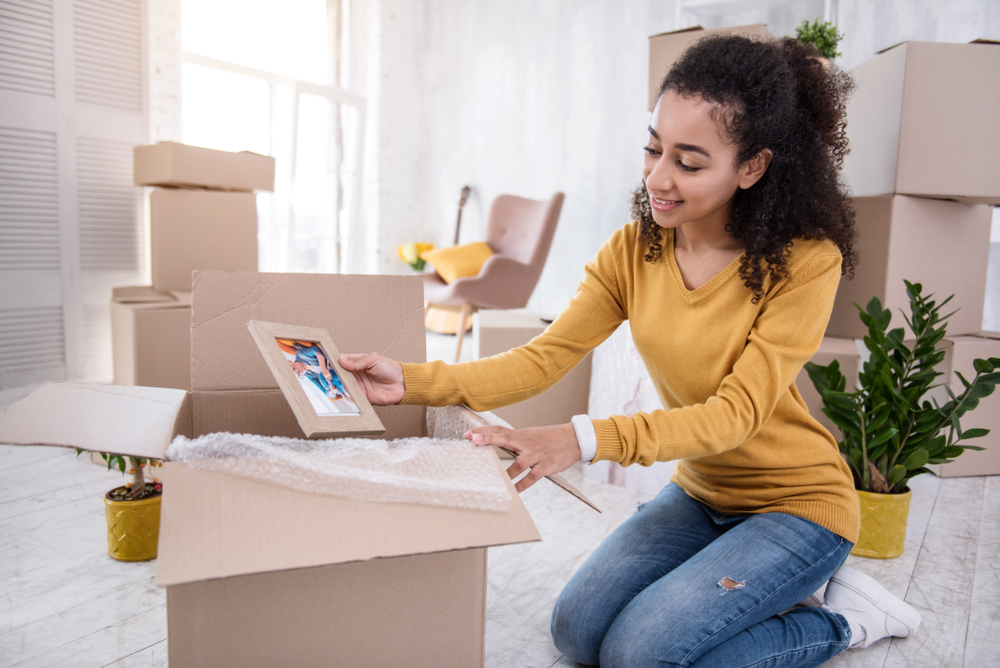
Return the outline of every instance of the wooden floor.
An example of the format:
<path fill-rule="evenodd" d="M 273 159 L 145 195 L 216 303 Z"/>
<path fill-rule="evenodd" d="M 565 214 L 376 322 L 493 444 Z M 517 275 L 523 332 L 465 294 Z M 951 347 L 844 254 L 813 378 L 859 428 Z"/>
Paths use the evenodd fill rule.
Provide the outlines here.
<path fill-rule="evenodd" d="M 164 593 L 154 586 L 155 562 L 128 564 L 107 557 L 101 495 L 120 480 L 120 475 L 110 473 L 65 449 L 0 445 L 0 666 L 167 666 Z M 915 638 L 879 642 L 868 649 L 848 651 L 826 665 L 838 667 L 923 666 L 1000 666 L 1000 476 L 942 480 L 926 476 L 915 480 L 906 554 L 896 560 L 878 561 L 850 558 L 850 562 L 878 579 L 921 611 L 923 623 Z M 548 617 L 557 594 L 573 572 L 610 531 L 633 512 L 636 503 L 650 498 L 646 494 L 583 478 L 578 464 L 568 476 L 606 512 L 600 515 L 549 484 L 537 486 L 523 496 L 544 540 L 538 543 L 490 548 L 487 596 L 486 665 L 497 668 L 571 666 L 552 645 L 548 632 Z"/>

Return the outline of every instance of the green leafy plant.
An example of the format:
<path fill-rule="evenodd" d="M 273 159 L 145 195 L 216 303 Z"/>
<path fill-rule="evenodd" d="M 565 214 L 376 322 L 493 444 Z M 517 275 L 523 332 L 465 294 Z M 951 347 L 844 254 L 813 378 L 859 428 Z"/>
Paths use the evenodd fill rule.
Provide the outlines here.
<path fill-rule="evenodd" d="M 117 501 L 128 500 L 137 500 L 149 497 L 162 492 L 162 485 L 156 477 L 152 477 L 152 483 L 148 484 L 145 479 L 145 467 L 152 469 L 163 465 L 160 460 L 127 456 L 109 453 L 98 453 L 106 463 L 109 471 L 115 468 L 119 469 L 124 476 L 128 472 L 132 477 L 132 481 L 109 492 L 112 498 Z M 77 456 L 86 451 L 77 450 Z"/>
<path fill-rule="evenodd" d="M 956 373 L 965 389 L 957 396 L 946 383 L 934 383 L 943 373 L 937 370 L 946 353 L 937 347 L 946 334 L 946 320 L 953 314 L 941 315 L 941 308 L 954 297 L 949 297 L 939 304 L 921 294 L 922 286 L 905 281 L 911 314 L 906 320 L 914 336 L 909 347 L 904 341 L 904 328 L 888 330 L 892 315 L 875 296 L 864 309 L 855 304 L 868 331 L 864 343 L 870 355 L 859 376 L 860 388 L 846 392 L 846 382 L 836 361 L 824 367 L 808 362 L 805 367 L 824 404 L 823 411 L 843 433 L 839 448 L 854 474 L 856 489 L 879 493 L 901 493 L 907 491 L 907 481 L 915 475 L 930 472 L 926 465 L 948 463 L 968 449 L 984 450 L 965 441 L 988 435 L 988 429 L 961 429 L 960 419 L 993 392 L 1000 378 L 1000 358 L 974 359 L 975 376 L 970 380 Z M 943 405 L 926 397 L 929 391 L 942 386 L 950 399 Z"/>
<path fill-rule="evenodd" d="M 801 25 L 796 28 L 796 39 L 801 42 L 814 45 L 825 58 L 832 59 L 842 55 L 837 50 L 837 46 L 844 36 L 832 22 L 821 22 L 817 19 L 811 23 L 804 20 Z"/>

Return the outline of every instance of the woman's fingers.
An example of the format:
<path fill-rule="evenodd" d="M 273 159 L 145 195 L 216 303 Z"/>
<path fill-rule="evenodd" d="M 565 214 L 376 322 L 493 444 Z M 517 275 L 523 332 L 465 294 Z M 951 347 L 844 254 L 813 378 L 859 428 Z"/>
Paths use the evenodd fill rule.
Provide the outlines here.
<path fill-rule="evenodd" d="M 340 359 L 341 365 L 352 373 L 371 403 L 377 405 L 394 405 L 401 401 L 405 393 L 405 387 L 403 377 L 402 368 L 399 363 L 375 352 L 365 354 L 341 354 Z"/>
<path fill-rule="evenodd" d="M 563 471 L 580 459 L 580 450 L 572 424 L 561 425 L 517 430 L 495 426 L 477 427 L 466 432 L 465 437 L 478 445 L 492 445 L 502 447 L 514 453 L 516 457 L 512 465 L 507 470 L 509 476 L 512 480 L 529 471 L 515 486 L 518 492 L 523 492 L 544 476 Z"/>

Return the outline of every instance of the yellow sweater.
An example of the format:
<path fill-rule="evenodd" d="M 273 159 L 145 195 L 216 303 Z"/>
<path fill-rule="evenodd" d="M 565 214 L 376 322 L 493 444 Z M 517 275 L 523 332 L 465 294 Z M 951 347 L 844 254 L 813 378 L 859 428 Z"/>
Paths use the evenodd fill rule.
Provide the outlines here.
<path fill-rule="evenodd" d="M 787 278 L 765 282 L 763 298 L 755 305 L 738 272 L 739 258 L 704 285 L 692 291 L 685 287 L 673 253 L 673 231 L 667 229 L 660 261 L 645 262 L 646 245 L 638 240 L 638 225 L 633 222 L 615 233 L 586 268 L 586 274 L 569 306 L 547 330 L 526 345 L 506 353 L 465 364 L 402 364 L 406 391 L 402 403 L 434 405 L 465 403 L 478 410 L 490 410 L 538 395 L 562 378 L 585 354 L 606 339 L 627 318 L 636 345 L 666 410 L 593 420 L 597 438 L 597 459 L 627 464 L 678 460 L 673 480 L 692 497 L 723 513 L 785 512 L 818 523 L 854 543 L 860 523 L 858 500 L 849 470 L 829 432 L 810 415 L 793 381 L 801 368 L 818 349 L 829 318 L 840 277 L 841 254 L 831 241 L 797 240 L 792 247 Z"/>

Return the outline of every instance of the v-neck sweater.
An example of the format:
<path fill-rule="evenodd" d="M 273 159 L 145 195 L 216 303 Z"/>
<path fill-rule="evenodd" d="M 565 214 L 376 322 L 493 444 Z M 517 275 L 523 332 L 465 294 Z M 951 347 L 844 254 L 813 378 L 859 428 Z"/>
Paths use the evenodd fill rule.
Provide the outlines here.
<path fill-rule="evenodd" d="M 794 382 L 799 371 L 818 349 L 829 319 L 841 272 L 841 253 L 831 241 L 798 239 L 791 246 L 784 278 L 765 280 L 762 298 L 755 304 L 739 273 L 740 257 L 694 291 L 686 288 L 674 254 L 674 230 L 665 230 L 661 259 L 653 263 L 645 260 L 647 245 L 639 239 L 635 221 L 615 232 L 585 269 L 585 275 L 568 307 L 543 333 L 524 346 L 496 356 L 462 364 L 403 364 L 406 404 L 443 405 L 465 403 L 477 410 L 489 410 L 521 401 L 546 391 L 628 318 L 635 343 L 665 410 L 592 420 L 598 440 L 595 461 L 608 460 L 624 465 L 678 460 L 672 480 L 693 497 L 719 512 L 730 514 L 784 512 L 818 523 L 854 543 L 860 524 L 859 502 L 849 470 L 831 434 L 810 414 Z"/>

